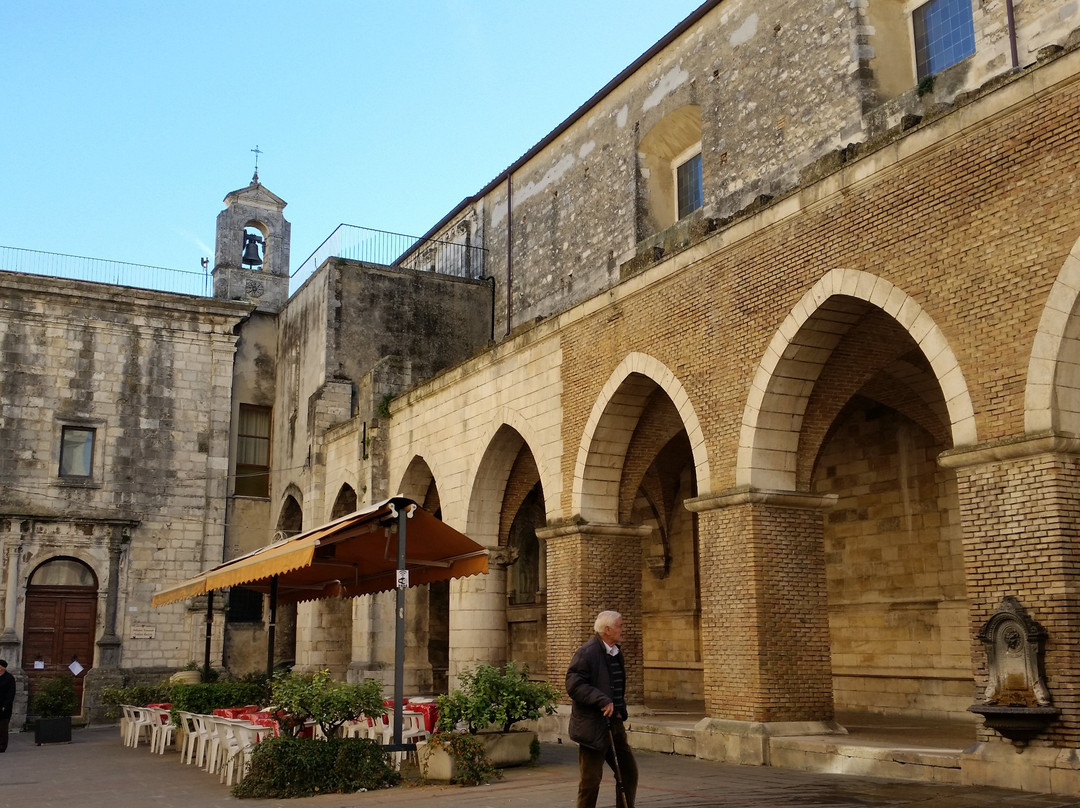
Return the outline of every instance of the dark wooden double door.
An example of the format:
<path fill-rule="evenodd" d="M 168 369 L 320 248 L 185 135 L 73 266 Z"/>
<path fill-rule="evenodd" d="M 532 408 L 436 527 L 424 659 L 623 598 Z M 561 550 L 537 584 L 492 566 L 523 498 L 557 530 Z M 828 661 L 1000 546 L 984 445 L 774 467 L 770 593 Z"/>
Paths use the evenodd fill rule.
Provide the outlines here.
<path fill-rule="evenodd" d="M 93 661 L 97 598 L 96 588 L 81 586 L 30 586 L 27 590 L 24 631 L 23 668 L 27 676 L 30 698 L 36 692 L 36 688 L 41 681 L 70 671 L 71 662 L 76 659 L 84 670 L 74 678 L 80 705 L 82 700 L 83 680 Z M 35 667 L 35 661 L 42 663 L 42 667 Z"/>

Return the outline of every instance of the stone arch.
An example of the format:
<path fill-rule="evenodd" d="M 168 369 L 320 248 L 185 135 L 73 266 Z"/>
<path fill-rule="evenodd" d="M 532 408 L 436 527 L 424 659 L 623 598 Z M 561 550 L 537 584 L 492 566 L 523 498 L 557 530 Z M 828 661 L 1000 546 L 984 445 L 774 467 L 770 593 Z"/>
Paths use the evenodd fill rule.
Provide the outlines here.
<path fill-rule="evenodd" d="M 817 316 L 831 299 L 850 298 L 875 306 L 895 320 L 909 335 L 925 357 L 945 399 L 952 447 L 976 444 L 977 436 L 973 406 L 961 368 L 941 329 L 913 298 L 885 279 L 857 270 L 835 269 L 828 272 L 800 299 L 775 334 L 754 374 L 743 415 L 736 473 L 736 485 L 759 489 L 796 490 L 799 441 L 804 413 L 815 383 L 841 336 L 833 319 Z"/>
<path fill-rule="evenodd" d="M 1080 239 L 1073 247 L 1051 289 L 1041 316 L 1029 360 L 1025 393 L 1025 431 L 1030 434 L 1051 431 L 1080 436 L 1080 405 L 1067 402 L 1080 402 L 1080 318 L 1077 314 L 1077 307 L 1080 302 Z"/>
<path fill-rule="evenodd" d="M 480 444 L 486 451 L 492 444 L 497 434 L 507 426 L 520 435 L 525 445 L 529 447 L 538 471 L 544 496 L 544 507 L 547 514 L 556 513 L 559 508 L 560 493 L 562 489 L 561 476 L 557 453 L 554 461 L 547 455 L 537 451 L 540 447 L 544 447 L 545 443 L 529 421 L 516 410 L 508 407 L 502 407 L 494 414 Z"/>
<path fill-rule="evenodd" d="M 275 528 L 275 538 L 289 538 L 303 531 L 303 517 L 302 494 L 296 486 L 290 484 L 283 497 Z"/>
<path fill-rule="evenodd" d="M 344 483 L 340 488 L 331 509 L 330 518 L 332 520 L 345 516 L 357 510 L 358 500 L 356 490 L 349 483 Z"/>
<path fill-rule="evenodd" d="M 433 512 L 437 509 L 441 510 L 441 500 L 439 502 L 437 478 L 424 455 L 416 454 L 411 459 L 400 481 L 397 491 L 400 495 L 413 499 L 423 507 Z M 435 503 L 427 502 L 434 489 L 435 495 Z M 434 508 L 428 506 L 434 504 Z"/>
<path fill-rule="evenodd" d="M 628 354 L 611 375 L 601 391 L 586 423 L 575 467 L 572 498 L 572 512 L 591 522 L 614 524 L 618 521 L 620 480 L 623 461 L 639 417 L 654 386 L 662 389 L 674 404 L 684 425 L 691 446 L 699 496 L 711 492 L 711 475 L 702 427 L 688 395 L 677 377 L 662 363 L 650 356 L 637 352 Z"/>
<path fill-rule="evenodd" d="M 514 463 L 523 447 L 528 447 L 535 461 L 536 456 L 522 434 L 514 427 L 502 422 L 487 443 L 474 477 L 468 507 L 468 517 L 466 533 L 474 540 L 487 547 L 497 547 L 499 542 L 500 521 L 507 481 Z M 541 472 L 541 485 L 543 488 L 543 477 Z"/>

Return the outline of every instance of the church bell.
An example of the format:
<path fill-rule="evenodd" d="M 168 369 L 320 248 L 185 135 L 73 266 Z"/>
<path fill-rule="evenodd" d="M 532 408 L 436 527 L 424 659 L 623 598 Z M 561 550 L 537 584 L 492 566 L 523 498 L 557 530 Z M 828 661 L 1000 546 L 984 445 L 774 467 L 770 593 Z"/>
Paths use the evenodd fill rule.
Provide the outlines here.
<path fill-rule="evenodd" d="M 262 265 L 263 259 L 260 253 L 260 245 L 265 243 L 263 238 L 251 233 L 244 233 L 244 246 L 242 260 L 242 265 L 253 266 Z"/>

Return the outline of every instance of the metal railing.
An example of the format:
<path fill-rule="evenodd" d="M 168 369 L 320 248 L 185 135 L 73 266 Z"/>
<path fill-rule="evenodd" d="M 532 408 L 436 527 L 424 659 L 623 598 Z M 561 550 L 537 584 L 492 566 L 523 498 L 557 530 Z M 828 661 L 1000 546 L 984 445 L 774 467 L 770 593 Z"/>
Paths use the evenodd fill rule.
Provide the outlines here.
<path fill-rule="evenodd" d="M 484 276 L 484 248 L 447 240 L 424 239 L 417 237 L 345 224 L 341 224 L 333 232 L 291 276 L 291 291 L 295 291 L 328 259 L 334 257 L 414 270 L 435 272 L 465 278 L 478 279 Z"/>
<path fill-rule="evenodd" d="M 208 297 L 212 295 L 212 279 L 209 271 L 195 272 L 115 261 L 10 247 L 0 246 L 0 270 L 67 279 L 118 285 L 142 289 Z"/>

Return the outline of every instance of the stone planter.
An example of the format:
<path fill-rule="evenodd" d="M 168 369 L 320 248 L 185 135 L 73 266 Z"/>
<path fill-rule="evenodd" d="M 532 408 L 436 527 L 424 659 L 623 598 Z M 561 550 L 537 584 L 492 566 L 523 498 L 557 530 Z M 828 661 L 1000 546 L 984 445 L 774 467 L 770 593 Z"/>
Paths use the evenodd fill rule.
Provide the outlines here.
<path fill-rule="evenodd" d="M 72 723 L 70 716 L 54 718 L 37 718 L 35 725 L 35 742 L 38 746 L 48 743 L 70 743 Z"/>
<path fill-rule="evenodd" d="M 487 754 L 496 768 L 504 768 L 527 764 L 530 760 L 530 748 L 533 740 L 537 738 L 537 733 L 529 731 L 512 731 L 507 733 L 497 732 L 479 732 L 477 736 L 483 743 Z M 457 774 L 455 761 L 446 749 L 426 743 L 419 746 L 417 750 L 421 773 L 426 779 L 451 782 Z"/>
<path fill-rule="evenodd" d="M 478 735 L 484 743 L 487 754 L 496 768 L 504 768 L 527 764 L 530 759 L 530 747 L 533 740 L 537 738 L 537 732 L 521 731 L 481 733 Z"/>
<path fill-rule="evenodd" d="M 170 682 L 176 684 L 197 684 L 201 682 L 202 675 L 200 670 L 181 670 L 170 676 Z"/>

